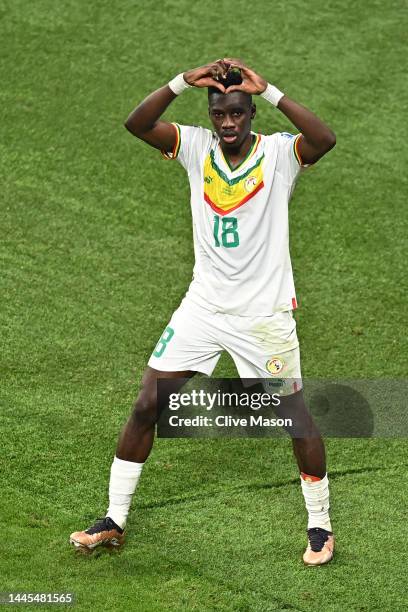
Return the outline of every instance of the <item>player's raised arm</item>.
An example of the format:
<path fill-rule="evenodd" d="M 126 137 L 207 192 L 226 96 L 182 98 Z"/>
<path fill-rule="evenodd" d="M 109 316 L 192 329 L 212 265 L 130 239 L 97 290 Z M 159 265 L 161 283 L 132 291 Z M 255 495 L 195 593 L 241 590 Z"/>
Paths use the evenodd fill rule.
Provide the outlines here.
<path fill-rule="evenodd" d="M 213 86 L 218 88 L 221 92 L 225 92 L 225 88 L 215 79 L 220 75 L 225 75 L 228 67 L 221 59 L 203 66 L 180 74 L 168 84 L 153 92 L 134 109 L 125 122 L 125 127 L 134 135 L 157 149 L 171 151 L 176 144 L 176 131 L 170 123 L 159 120 L 169 105 L 186 87 L 206 87 Z"/>
<path fill-rule="evenodd" d="M 324 155 L 334 147 L 336 143 L 336 137 L 333 131 L 321 120 L 312 112 L 305 107 L 284 95 L 278 103 L 278 107 L 298 129 L 302 133 L 296 145 L 297 150 L 303 163 L 308 164 L 315 163 Z"/>
<path fill-rule="evenodd" d="M 240 85 L 235 85 L 227 88 L 226 93 L 236 90 L 244 91 L 251 94 L 259 94 L 276 106 L 294 125 L 301 132 L 296 147 L 303 164 L 309 164 L 314 163 L 336 145 L 336 138 L 334 132 L 312 112 L 300 104 L 289 98 L 259 75 L 249 68 L 240 60 L 232 58 L 223 58 L 230 68 L 235 67 L 240 68 L 243 81 Z"/>

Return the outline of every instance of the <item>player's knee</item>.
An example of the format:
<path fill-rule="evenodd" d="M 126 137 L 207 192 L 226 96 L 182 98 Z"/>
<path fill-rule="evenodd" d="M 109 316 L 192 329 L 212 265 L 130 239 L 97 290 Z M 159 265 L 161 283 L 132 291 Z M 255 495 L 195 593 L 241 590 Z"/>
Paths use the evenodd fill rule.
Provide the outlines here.
<path fill-rule="evenodd" d="M 157 397 L 156 392 L 142 391 L 134 404 L 131 418 L 134 423 L 140 426 L 151 427 L 157 422 Z"/>

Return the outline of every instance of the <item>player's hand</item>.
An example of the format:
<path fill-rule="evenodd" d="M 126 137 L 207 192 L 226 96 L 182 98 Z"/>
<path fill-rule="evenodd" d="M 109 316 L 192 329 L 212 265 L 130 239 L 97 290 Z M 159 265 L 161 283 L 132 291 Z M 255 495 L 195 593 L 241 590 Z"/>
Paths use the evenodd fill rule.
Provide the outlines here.
<path fill-rule="evenodd" d="M 226 75 L 228 68 L 228 64 L 221 59 L 220 59 L 208 64 L 188 71 L 183 74 L 184 80 L 189 84 L 196 87 L 215 87 L 225 94 L 225 88 L 217 79 Z"/>
<path fill-rule="evenodd" d="M 233 91 L 242 91 L 252 95 L 260 94 L 264 92 L 268 84 L 266 80 L 248 67 L 240 59 L 230 58 L 223 58 L 223 62 L 228 65 L 229 69 L 237 67 L 241 70 L 241 75 L 243 80 L 241 84 L 229 86 L 225 91 L 225 93 L 229 93 Z"/>

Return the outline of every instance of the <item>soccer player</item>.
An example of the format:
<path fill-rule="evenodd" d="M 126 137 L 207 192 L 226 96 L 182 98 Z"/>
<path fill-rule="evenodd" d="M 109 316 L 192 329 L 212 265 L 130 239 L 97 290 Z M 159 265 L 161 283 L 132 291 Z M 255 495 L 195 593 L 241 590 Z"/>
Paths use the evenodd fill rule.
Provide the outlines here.
<path fill-rule="evenodd" d="M 70 541 L 74 546 L 91 549 L 99 545 L 118 546 L 124 542 L 124 531 L 133 493 L 152 447 L 157 417 L 157 378 L 189 378 L 197 372 L 211 375 L 223 349 L 231 354 L 241 378 L 271 378 L 300 379 L 300 359 L 295 320 L 292 315 L 296 300 L 288 243 L 288 205 L 296 179 L 302 169 L 315 163 L 335 145 L 335 134 L 309 110 L 291 99 L 238 59 L 224 58 L 181 74 L 143 100 L 130 115 L 125 125 L 132 134 L 162 152 L 165 158 L 178 160 L 188 173 L 191 191 L 195 264 L 192 282 L 180 306 L 173 314 L 150 358 L 142 380 L 142 387 L 131 414 L 121 433 L 111 468 L 109 491 L 109 506 L 106 516 L 84 531 L 71 533 Z M 300 473 L 300 481 L 308 515 L 308 544 L 302 560 L 308 565 L 318 565 L 329 562 L 333 556 L 334 540 L 329 514 L 329 496 L 324 444 L 305 406 L 301 387 L 286 385 L 282 391 L 280 414 L 301 415 L 308 434 L 291 438 Z M 191 87 L 208 88 L 209 115 L 214 130 L 165 122 L 160 118 L 171 102 Z M 251 122 L 257 113 L 252 95 L 260 95 L 288 118 L 298 131 L 297 135 L 279 132 L 268 135 L 251 132 Z"/>

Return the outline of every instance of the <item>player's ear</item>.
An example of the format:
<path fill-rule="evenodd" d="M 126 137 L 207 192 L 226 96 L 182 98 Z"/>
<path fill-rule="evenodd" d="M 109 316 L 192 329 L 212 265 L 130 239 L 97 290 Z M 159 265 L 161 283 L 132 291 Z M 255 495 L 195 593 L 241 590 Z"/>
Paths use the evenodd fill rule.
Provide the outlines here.
<path fill-rule="evenodd" d="M 255 118 L 256 114 L 256 106 L 257 105 L 253 104 L 251 106 L 251 120 Z"/>

